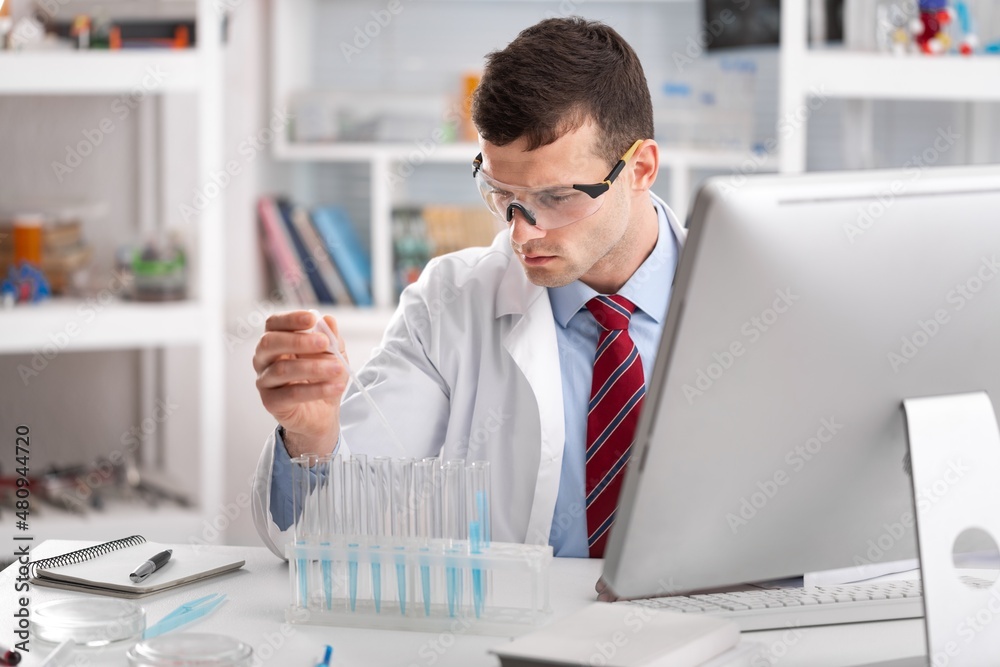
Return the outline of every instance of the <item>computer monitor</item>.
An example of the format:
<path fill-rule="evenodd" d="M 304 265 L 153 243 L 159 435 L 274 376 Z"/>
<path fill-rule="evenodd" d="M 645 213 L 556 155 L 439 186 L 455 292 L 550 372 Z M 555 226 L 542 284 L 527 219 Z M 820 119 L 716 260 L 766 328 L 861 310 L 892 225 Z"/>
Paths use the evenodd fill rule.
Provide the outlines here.
<path fill-rule="evenodd" d="M 649 385 L 603 566 L 605 579 L 622 596 L 661 595 L 799 575 L 808 572 L 915 557 L 914 509 L 902 399 L 985 390 L 996 404 L 1000 381 L 1000 166 L 750 177 L 740 184 L 725 176 L 707 181 L 696 198 L 654 369 Z M 917 502 L 931 503 L 963 474 L 960 461 L 954 470 L 941 470 L 942 486 L 918 490 Z"/>

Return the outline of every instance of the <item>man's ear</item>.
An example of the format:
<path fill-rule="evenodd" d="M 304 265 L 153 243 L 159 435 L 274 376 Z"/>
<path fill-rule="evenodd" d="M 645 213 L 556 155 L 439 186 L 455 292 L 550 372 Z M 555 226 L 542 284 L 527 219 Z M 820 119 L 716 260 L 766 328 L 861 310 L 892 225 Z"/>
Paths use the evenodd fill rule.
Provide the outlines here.
<path fill-rule="evenodd" d="M 633 194 L 648 191 L 655 182 L 659 167 L 659 149 L 657 144 L 652 138 L 644 141 L 634 155 L 628 167 L 633 175 L 631 179 Z"/>

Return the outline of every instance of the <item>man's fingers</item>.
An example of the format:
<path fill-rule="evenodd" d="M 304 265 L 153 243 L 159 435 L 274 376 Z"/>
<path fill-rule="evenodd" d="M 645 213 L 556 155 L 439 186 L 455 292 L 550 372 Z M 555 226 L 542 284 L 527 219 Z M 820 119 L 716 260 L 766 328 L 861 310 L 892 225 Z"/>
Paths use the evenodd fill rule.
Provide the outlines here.
<path fill-rule="evenodd" d="M 292 358 L 280 359 L 272 363 L 258 375 L 257 384 L 258 389 L 265 389 L 279 387 L 290 384 L 334 382 L 341 380 L 346 377 L 343 367 L 332 355 L 324 354 L 305 358 Z"/>
<path fill-rule="evenodd" d="M 265 388 L 260 390 L 261 399 L 266 410 L 271 414 L 276 416 L 288 412 L 305 402 L 331 399 L 344 387 L 333 382 L 312 384 L 296 384 L 273 388 Z"/>
<path fill-rule="evenodd" d="M 328 341 L 326 336 L 320 333 L 310 333 L 275 331 L 269 331 L 264 334 L 259 341 L 253 359 L 254 370 L 260 374 L 279 359 L 291 355 L 297 356 L 322 353 L 328 348 Z"/>
<path fill-rule="evenodd" d="M 619 599 L 618 597 L 602 577 L 598 581 L 595 585 L 595 589 L 598 594 L 597 601 L 608 602 L 613 602 Z"/>
<path fill-rule="evenodd" d="M 310 312 L 306 310 L 293 311 L 273 314 L 268 317 L 265 323 L 265 331 L 302 331 L 310 328 L 315 322 L 315 316 Z"/>
<path fill-rule="evenodd" d="M 337 322 L 332 316 L 328 315 L 324 317 L 325 322 L 329 325 L 331 329 L 336 336 L 340 352 L 346 357 L 346 347 L 343 339 L 340 334 Z"/>

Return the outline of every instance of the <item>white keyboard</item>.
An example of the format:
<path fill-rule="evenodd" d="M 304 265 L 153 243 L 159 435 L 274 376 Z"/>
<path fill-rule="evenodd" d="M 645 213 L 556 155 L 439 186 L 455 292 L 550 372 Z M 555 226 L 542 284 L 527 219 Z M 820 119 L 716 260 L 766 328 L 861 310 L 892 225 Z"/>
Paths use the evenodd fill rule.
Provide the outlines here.
<path fill-rule="evenodd" d="M 789 627 L 825 625 L 923 617 L 924 611 L 920 580 L 896 580 L 836 586 L 804 588 L 757 589 L 748 591 L 655 598 L 625 602 L 646 607 L 691 613 L 705 613 L 730 618 L 744 630 L 782 629 Z M 991 585 L 989 581 L 963 577 L 975 584 Z"/>

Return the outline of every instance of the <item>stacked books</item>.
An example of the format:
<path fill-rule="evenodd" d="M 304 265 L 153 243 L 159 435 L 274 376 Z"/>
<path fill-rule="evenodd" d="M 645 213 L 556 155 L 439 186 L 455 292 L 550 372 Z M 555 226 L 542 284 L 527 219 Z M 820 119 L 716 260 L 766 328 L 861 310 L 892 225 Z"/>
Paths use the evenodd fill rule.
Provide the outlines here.
<path fill-rule="evenodd" d="M 363 246 L 345 209 L 340 206 L 320 206 L 309 209 L 281 197 L 262 197 L 258 203 L 261 243 L 273 283 L 285 302 L 299 305 L 326 304 L 372 306 L 372 268 L 369 254 Z M 501 226 L 485 207 L 435 205 L 419 207 L 401 207 L 394 210 L 392 218 L 395 277 L 398 290 L 415 281 L 426 264 L 433 257 L 469 247 L 490 245 Z"/>
<path fill-rule="evenodd" d="M 328 304 L 372 306 L 371 263 L 368 254 L 363 247 L 345 210 L 338 206 L 316 207 L 310 210 L 293 204 L 285 198 L 262 197 L 258 203 L 258 216 L 261 229 L 261 242 L 276 288 L 286 302 L 298 304 Z"/>

